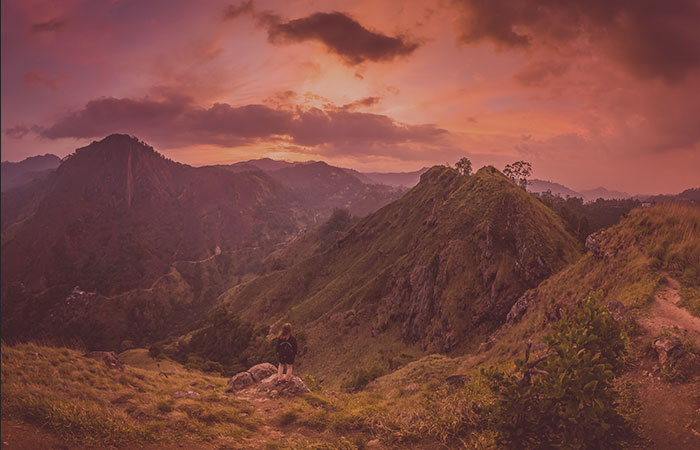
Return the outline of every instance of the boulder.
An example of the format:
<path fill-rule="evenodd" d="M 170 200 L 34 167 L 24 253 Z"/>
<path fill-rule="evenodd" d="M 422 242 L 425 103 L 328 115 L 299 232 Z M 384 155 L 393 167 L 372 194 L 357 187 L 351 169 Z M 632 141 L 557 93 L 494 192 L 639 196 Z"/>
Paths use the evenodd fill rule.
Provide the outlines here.
<path fill-rule="evenodd" d="M 227 382 L 230 387 L 235 390 L 241 390 L 246 388 L 254 384 L 255 382 L 251 374 L 247 371 L 241 372 L 235 375 L 231 378 Z"/>
<path fill-rule="evenodd" d="M 262 363 L 254 366 L 248 369 L 248 373 L 250 373 L 254 381 L 255 382 L 259 382 L 273 374 L 277 373 L 277 368 L 273 365 L 269 363 Z"/>
<path fill-rule="evenodd" d="M 604 256 L 601 246 L 601 242 L 603 237 L 603 232 L 597 232 L 589 235 L 586 239 L 585 244 L 586 248 L 591 251 L 595 258 L 599 259 Z"/>
<path fill-rule="evenodd" d="M 124 370 L 124 363 L 122 363 L 114 352 L 96 351 L 92 351 L 85 354 L 84 356 L 88 358 L 94 359 L 99 361 L 103 361 L 108 368 L 113 369 Z"/>
<path fill-rule="evenodd" d="M 659 365 L 664 366 L 670 358 L 675 358 L 683 354 L 684 350 L 681 342 L 678 338 L 672 337 L 661 337 L 653 341 L 653 346 L 658 355 Z"/>
<path fill-rule="evenodd" d="M 279 396 L 298 396 L 311 391 L 299 377 L 293 375 L 289 382 L 278 383 L 277 375 L 275 374 L 266 378 L 254 386 L 254 390 L 261 394 L 265 394 L 276 397 Z"/>
<path fill-rule="evenodd" d="M 200 394 L 194 391 L 178 391 L 173 394 L 173 398 L 179 399 L 180 398 L 199 398 Z"/>
<path fill-rule="evenodd" d="M 532 299 L 532 293 L 528 292 L 520 297 L 513 305 L 510 309 L 506 317 L 506 321 L 509 325 L 514 323 L 524 314 L 527 309 L 529 303 Z"/>

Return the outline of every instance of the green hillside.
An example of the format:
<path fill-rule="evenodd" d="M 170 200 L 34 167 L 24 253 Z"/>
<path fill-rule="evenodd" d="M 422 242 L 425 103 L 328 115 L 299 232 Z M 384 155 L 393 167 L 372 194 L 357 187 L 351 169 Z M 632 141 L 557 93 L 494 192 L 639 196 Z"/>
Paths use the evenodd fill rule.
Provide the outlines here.
<path fill-rule="evenodd" d="M 316 373 L 338 375 L 346 373 L 344 365 L 351 360 L 354 365 L 385 364 L 389 366 L 404 352 L 408 358 L 429 352 L 463 352 L 473 348 L 486 335 L 499 326 L 513 303 L 525 291 L 578 258 L 581 249 L 554 213 L 492 167 L 485 167 L 471 177 L 464 177 L 448 167 L 435 166 L 423 175 L 420 183 L 401 198 L 355 224 L 330 246 L 307 241 L 304 245 L 317 248 L 313 253 L 296 248 L 294 257 L 282 258 L 281 268 L 231 290 L 222 297 L 227 306 L 252 322 L 274 325 L 290 320 L 298 329 L 304 342 L 303 367 Z"/>

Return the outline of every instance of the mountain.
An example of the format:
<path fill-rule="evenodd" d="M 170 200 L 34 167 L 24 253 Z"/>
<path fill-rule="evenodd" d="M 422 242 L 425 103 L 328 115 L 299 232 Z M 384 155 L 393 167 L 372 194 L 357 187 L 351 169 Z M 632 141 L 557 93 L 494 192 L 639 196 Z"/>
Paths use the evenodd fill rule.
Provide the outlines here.
<path fill-rule="evenodd" d="M 399 197 L 404 190 L 385 185 L 375 184 L 367 184 L 350 171 L 330 165 L 324 162 L 313 161 L 297 163 L 272 160 L 268 158 L 241 162 L 226 166 L 214 166 L 235 172 L 261 171 L 293 191 L 306 202 L 309 207 L 314 210 L 318 223 L 326 220 L 336 208 L 348 209 L 353 215 L 364 216 L 376 210 Z"/>
<path fill-rule="evenodd" d="M 675 202 L 679 201 L 700 204 L 700 188 L 689 188 L 678 194 L 672 195 L 665 194 L 657 195 L 640 195 L 634 197 L 645 202 L 654 203 Z"/>
<path fill-rule="evenodd" d="M 249 259 L 246 253 L 270 251 L 308 226 L 313 218 L 301 198 L 262 172 L 233 173 L 219 168 L 196 168 L 170 161 L 137 139 L 124 135 L 112 135 L 79 149 L 65 160 L 45 183 L 36 186 L 36 208 L 23 219 L 8 226 L 2 234 L 2 281 L 3 325 L 9 322 L 18 333 L 33 327 L 60 334 L 66 329 L 59 323 L 54 331 L 45 322 L 51 314 L 63 317 L 72 310 L 64 304 L 73 296 L 82 309 L 99 308 L 103 317 L 108 318 L 107 311 L 122 319 L 130 313 L 134 318 L 150 309 L 149 302 L 158 294 L 163 302 L 189 302 L 207 292 L 207 303 L 216 298 L 214 272 L 240 272 Z M 11 191 L 3 199 L 3 217 L 6 208 L 18 204 Z M 168 319 L 150 311 L 152 323 L 161 323 L 167 333 Z M 90 322 L 92 314 L 73 314 Z M 138 298 L 130 303 L 126 293 L 136 293 Z M 23 318 L 31 318 L 31 324 L 22 329 Z M 206 262 L 217 267 L 202 271 Z M 134 313 L 134 303 L 139 303 L 140 313 Z M 20 189 L 16 196 L 31 196 Z M 98 306 L 101 301 L 114 306 Z M 9 335 L 3 326 L 3 336 Z"/>
<path fill-rule="evenodd" d="M 304 251 L 294 242 L 288 247 L 299 259 L 277 255 L 278 269 L 222 295 L 223 303 L 249 321 L 270 324 L 290 320 L 303 331 L 309 352 L 304 358 L 304 369 L 339 374 L 350 360 L 356 365 L 370 361 L 384 351 L 465 351 L 502 323 L 509 309 L 519 296 L 578 257 L 579 246 L 554 213 L 492 167 L 483 168 L 467 179 L 450 168 L 437 166 L 422 175 L 420 183 L 401 198 L 349 227 L 335 242 L 313 244 L 313 239 L 302 245 L 316 245 L 314 252 Z"/>
<path fill-rule="evenodd" d="M 582 196 L 585 201 L 594 201 L 601 197 L 606 200 L 617 199 L 623 199 L 630 198 L 631 195 L 625 192 L 617 191 L 613 190 L 609 190 L 603 187 L 597 187 L 597 188 L 579 191 L 580 196 Z"/>
<path fill-rule="evenodd" d="M 384 173 L 377 172 L 363 173 L 363 175 L 374 183 L 383 184 L 391 186 L 409 188 L 415 186 L 419 181 L 422 174 L 426 172 L 429 168 L 425 167 L 421 169 L 413 172 L 406 172 Z"/>
<path fill-rule="evenodd" d="M 527 188 L 529 192 L 539 193 L 543 193 L 549 191 L 553 194 L 566 198 L 567 196 L 572 197 L 582 197 L 581 194 L 561 184 L 549 181 L 541 180 L 537 179 L 533 179 L 528 182 L 528 186 Z"/>
<path fill-rule="evenodd" d="M 2 192 L 28 184 L 35 180 L 44 178 L 52 171 L 58 167 L 61 161 L 58 156 L 51 154 L 45 154 L 45 155 L 29 157 L 19 162 L 8 162 L 6 161 L 1 163 L 1 188 Z"/>

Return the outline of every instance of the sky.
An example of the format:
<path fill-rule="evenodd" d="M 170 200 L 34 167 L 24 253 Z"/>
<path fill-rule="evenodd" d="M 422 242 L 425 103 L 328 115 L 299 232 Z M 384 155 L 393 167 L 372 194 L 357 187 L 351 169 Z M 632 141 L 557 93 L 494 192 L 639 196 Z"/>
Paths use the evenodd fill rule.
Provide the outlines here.
<path fill-rule="evenodd" d="M 594 0 L 308 1 L 61 0 L 1 0 L 1 160 L 17 161 L 36 154 L 52 153 L 62 156 L 114 132 L 135 135 L 172 159 L 194 165 L 228 163 L 262 157 L 299 161 L 317 160 L 365 171 L 411 171 L 429 165 L 451 163 L 466 155 L 476 167 L 488 164 L 498 167 L 521 159 L 532 163 L 534 178 L 556 181 L 578 190 L 601 186 L 633 193 L 676 193 L 700 183 L 700 0 Z"/>

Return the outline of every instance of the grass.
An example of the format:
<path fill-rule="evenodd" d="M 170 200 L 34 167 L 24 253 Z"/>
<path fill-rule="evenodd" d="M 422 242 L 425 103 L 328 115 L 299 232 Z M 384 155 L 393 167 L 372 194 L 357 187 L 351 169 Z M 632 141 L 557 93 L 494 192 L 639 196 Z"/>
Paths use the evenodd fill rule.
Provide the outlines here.
<path fill-rule="evenodd" d="M 47 428 L 68 440 L 90 445 L 123 445 L 185 438 L 189 439 L 206 440 L 222 436 L 246 436 L 255 431 L 260 424 L 248 406 L 224 394 L 226 387 L 224 379 L 178 370 L 170 370 L 167 378 L 159 372 L 128 367 L 122 372 L 108 369 L 102 362 L 84 358 L 79 351 L 26 344 L 11 346 L 2 344 L 2 405 L 3 417 L 12 417 Z M 175 391 L 197 390 L 202 396 L 195 399 L 173 399 Z"/>

